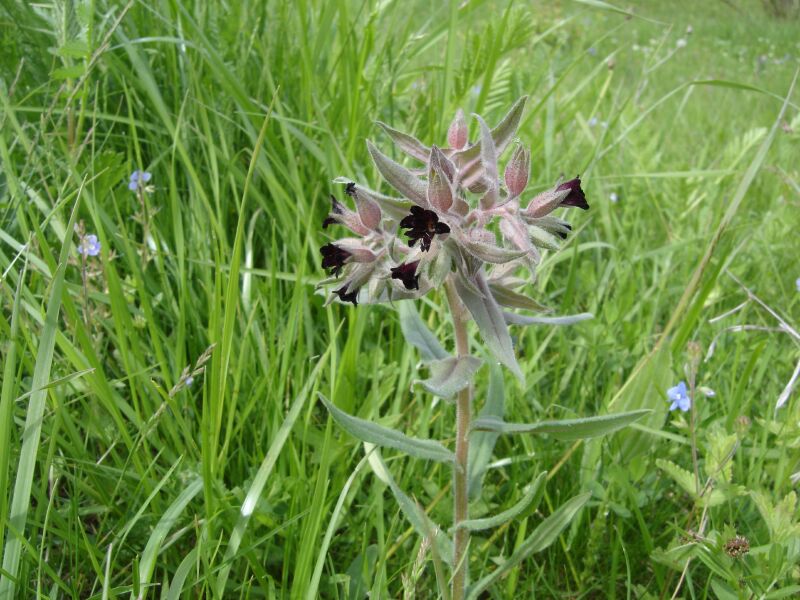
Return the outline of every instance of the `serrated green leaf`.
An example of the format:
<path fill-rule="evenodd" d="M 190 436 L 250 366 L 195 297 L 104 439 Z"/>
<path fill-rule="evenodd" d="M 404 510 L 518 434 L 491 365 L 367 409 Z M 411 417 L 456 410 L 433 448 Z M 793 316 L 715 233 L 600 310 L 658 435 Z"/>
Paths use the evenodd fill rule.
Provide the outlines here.
<path fill-rule="evenodd" d="M 431 375 L 428 379 L 415 381 L 430 393 L 443 398 L 450 398 L 470 384 L 475 374 L 482 364 L 480 359 L 470 356 L 462 356 L 458 357 L 450 357 L 428 363 Z"/>
<path fill-rule="evenodd" d="M 397 308 L 402 332 L 407 342 L 408 342 L 419 350 L 423 360 L 427 361 L 444 359 L 450 356 L 448 352 L 443 348 L 436 337 L 430 330 L 420 316 L 413 302 L 398 302 Z"/>
<path fill-rule="evenodd" d="M 484 530 L 497 527 L 512 519 L 519 517 L 524 512 L 533 512 L 540 501 L 543 494 L 545 477 L 547 473 L 543 472 L 537 478 L 520 500 L 510 508 L 492 517 L 462 521 L 457 528 L 464 528 L 474 531 Z"/>
<path fill-rule="evenodd" d="M 478 272 L 472 282 L 477 290 L 483 295 L 478 295 L 462 277 L 456 277 L 455 281 L 457 292 L 474 319 L 484 341 L 496 359 L 507 367 L 523 382 L 524 378 L 516 359 L 511 340 L 501 310 L 491 294 L 483 272 Z"/>
<path fill-rule="evenodd" d="M 324 395 L 318 393 L 319 397 L 337 423 L 344 429 L 359 440 L 380 446 L 394 448 L 414 457 L 442 462 L 455 462 L 455 455 L 440 443 L 434 440 L 415 438 L 393 429 L 382 426 L 372 422 L 355 417 L 346 413 L 332 404 Z"/>
<path fill-rule="evenodd" d="M 50 77 L 55 80 L 70 79 L 76 79 L 83 75 L 85 71 L 85 66 L 82 64 L 77 64 L 67 67 L 62 67 L 55 69 L 51 72 Z"/>
<path fill-rule="evenodd" d="M 693 497 L 695 497 L 697 490 L 694 476 L 687 470 L 680 467 L 671 461 L 664 459 L 656 459 L 656 466 L 666 472 L 682 489 Z"/>
<path fill-rule="evenodd" d="M 644 409 L 630 412 L 584 418 L 549 421 L 529 424 L 523 423 L 508 423 L 493 417 L 475 419 L 472 430 L 485 431 L 495 431 L 499 433 L 523 433 L 546 434 L 560 440 L 569 441 L 607 435 L 637 420 L 651 411 Z"/>
<path fill-rule="evenodd" d="M 468 600 L 477 599 L 479 595 L 502 577 L 512 568 L 524 560 L 530 555 L 543 550 L 550 546 L 558 537 L 561 532 L 568 526 L 576 515 L 591 497 L 591 493 L 585 493 L 572 498 L 560 507 L 540 524 L 528 538 L 521 544 L 517 550 L 494 571 L 480 580 L 470 587 L 467 596 Z"/>
<path fill-rule="evenodd" d="M 90 49 L 86 41 L 77 39 L 73 39 L 66 42 L 54 51 L 55 54 L 62 57 L 77 58 L 87 58 L 90 53 Z"/>

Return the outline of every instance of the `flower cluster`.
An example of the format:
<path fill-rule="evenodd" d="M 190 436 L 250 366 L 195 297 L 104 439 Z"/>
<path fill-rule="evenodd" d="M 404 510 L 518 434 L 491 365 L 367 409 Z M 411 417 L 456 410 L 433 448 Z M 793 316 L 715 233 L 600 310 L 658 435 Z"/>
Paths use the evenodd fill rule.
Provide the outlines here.
<path fill-rule="evenodd" d="M 368 141 L 368 149 L 380 174 L 402 197 L 389 197 L 342 177 L 334 181 L 345 184 L 344 193 L 352 199 L 355 211 L 331 195 L 331 210 L 322 226 L 341 225 L 353 234 L 322 246 L 322 265 L 333 277 L 322 282 L 326 284 L 341 280 L 333 295 L 345 302 L 379 302 L 420 297 L 440 285 L 453 272 L 458 285 L 486 297 L 485 290 L 500 304 L 519 307 L 519 294 L 513 290 L 531 280 L 514 276 L 519 266 L 534 272 L 544 249 L 556 250 L 572 229 L 567 222 L 551 214 L 559 207 L 589 208 L 578 177 L 558 184 L 524 202 L 530 175 L 530 151 L 522 146 L 515 147 L 501 177 L 497 159 L 510 146 L 519 125 L 526 100 L 523 96 L 493 130 L 476 114 L 480 136 L 470 144 L 464 112 L 458 111 L 447 133 L 448 147 L 426 146 L 412 136 L 378 123 L 400 149 L 422 165 L 412 170 L 392 160 Z"/>

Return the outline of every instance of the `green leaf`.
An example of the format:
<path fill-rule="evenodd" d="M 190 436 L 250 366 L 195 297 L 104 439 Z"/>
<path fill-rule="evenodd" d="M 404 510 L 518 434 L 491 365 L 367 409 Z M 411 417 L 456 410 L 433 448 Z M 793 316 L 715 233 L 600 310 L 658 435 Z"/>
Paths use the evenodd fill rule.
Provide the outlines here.
<path fill-rule="evenodd" d="M 381 456 L 379 451 L 370 444 L 364 443 L 370 465 L 378 478 L 389 486 L 404 515 L 419 534 L 428 539 L 435 537 L 440 554 L 448 564 L 452 564 L 453 550 L 452 542 L 439 526 L 434 523 L 419 504 L 403 492 L 393 478 Z"/>
<path fill-rule="evenodd" d="M 404 196 L 423 207 L 428 207 L 426 195 L 427 189 L 425 183 L 416 176 L 409 170 L 382 153 L 372 142 L 367 141 L 368 149 L 377 168 L 383 178 L 393 187 Z"/>
<path fill-rule="evenodd" d="M 592 495 L 589 493 L 583 493 L 569 500 L 541 523 L 510 557 L 499 565 L 497 569 L 477 582 L 468 589 L 467 600 L 477 599 L 480 594 L 505 575 L 508 571 L 531 555 L 547 548 L 556 540 L 561 531 L 566 528 Z"/>
<path fill-rule="evenodd" d="M 513 138 L 519 126 L 524 108 L 529 96 L 522 96 L 515 103 L 509 111 L 491 131 L 491 138 L 494 144 L 498 157 L 508 145 Z M 478 142 L 468 148 L 454 154 L 454 158 L 458 159 L 462 165 L 471 160 L 479 157 L 481 153 L 481 143 Z"/>
<path fill-rule="evenodd" d="M 490 289 L 495 300 L 501 305 L 509 308 L 513 308 L 543 312 L 550 312 L 553 310 L 543 305 L 523 294 L 521 294 L 507 287 L 496 284 L 490 284 Z"/>
<path fill-rule="evenodd" d="M 85 71 L 85 66 L 82 62 L 68 67 L 60 67 L 55 69 L 51 72 L 50 77 L 55 80 L 70 79 L 76 79 L 82 76 Z"/>
<path fill-rule="evenodd" d="M 488 468 L 499 434 L 494 432 L 473 432 L 470 437 L 468 465 L 468 487 L 470 500 L 476 499 L 480 497 L 483 479 Z M 479 415 L 481 417 L 494 417 L 502 420 L 504 415 L 504 407 L 505 403 L 503 375 L 500 366 L 495 363 L 490 365 L 490 374 L 485 403 Z"/>
<path fill-rule="evenodd" d="M 611 433 L 637 420 L 651 411 L 644 409 L 629 412 L 585 418 L 548 421 L 530 424 L 522 423 L 508 423 L 494 417 L 478 418 L 473 424 L 472 429 L 480 431 L 495 431 L 501 433 L 524 433 L 547 434 L 559 440 L 567 441 L 590 438 L 601 436 Z"/>
<path fill-rule="evenodd" d="M 36 471 L 38 453 L 46 406 L 47 390 L 54 355 L 56 338 L 60 328 L 60 314 L 66 269 L 70 256 L 73 228 L 76 222 L 81 195 L 80 190 L 73 207 L 60 252 L 57 267 L 50 285 L 43 327 L 39 335 L 31 385 L 32 393 L 25 411 L 25 423 L 20 437 L 21 443 L 19 458 L 6 528 L 10 532 L 5 542 L 0 580 L 0 598 L 14 598 L 23 548 L 23 538 L 28 520 L 28 511 L 31 505 L 31 491 Z M 9 393 L 4 383 L 4 394 Z M 1 493 L 8 494 L 7 489 Z"/>
<path fill-rule="evenodd" d="M 546 472 L 542 472 L 519 501 L 510 508 L 492 517 L 462 521 L 457 528 L 465 528 L 473 531 L 477 531 L 497 527 L 512 519 L 519 517 L 524 512 L 529 513 L 535 510 L 539 503 L 543 494 Z"/>
<path fill-rule="evenodd" d="M 520 325 L 524 326 L 531 325 L 562 325 L 560 326 L 570 325 L 593 318 L 593 313 L 581 313 L 573 315 L 568 315 L 548 317 L 532 317 L 520 315 L 508 312 L 503 312 L 504 318 L 507 324 L 512 325 Z"/>
<path fill-rule="evenodd" d="M 444 359 L 450 356 L 427 326 L 420 316 L 413 302 L 399 302 L 397 305 L 401 329 L 407 342 L 408 342 L 419 350 L 423 360 L 427 361 Z"/>
<path fill-rule="evenodd" d="M 66 42 L 52 53 L 62 57 L 79 58 L 88 58 L 90 54 L 90 49 L 86 41 L 78 39 L 74 39 Z"/>
<path fill-rule="evenodd" d="M 320 399 L 329 411 L 336 422 L 350 434 L 362 441 L 384 447 L 394 448 L 414 457 L 442 462 L 455 462 L 455 455 L 436 440 L 413 438 L 400 432 L 350 415 L 339 409 L 326 399 L 324 395 L 317 393 Z"/>
<path fill-rule="evenodd" d="M 146 587 L 149 583 L 155 568 L 156 560 L 160 549 L 167 535 L 171 531 L 181 514 L 189 503 L 203 488 L 203 479 L 198 477 L 188 484 L 163 514 L 151 533 L 141 557 L 138 574 L 140 585 Z"/>
<path fill-rule="evenodd" d="M 510 369 L 522 383 L 524 377 L 516 360 L 510 336 L 503 317 L 503 313 L 491 294 L 483 272 L 479 271 L 472 282 L 468 282 L 462 277 L 456 277 L 455 281 L 457 292 L 474 319 L 483 339 L 496 359 Z"/>
<path fill-rule="evenodd" d="M 410 156 L 427 164 L 431 150 L 414 137 L 410 135 L 397 130 L 382 122 L 378 121 L 375 123 L 380 126 L 391 138 L 394 143 L 404 152 Z"/>
<path fill-rule="evenodd" d="M 450 398 L 470 384 L 475 374 L 482 364 L 480 359 L 470 356 L 461 356 L 459 357 L 449 357 L 441 360 L 433 361 L 427 364 L 431 375 L 428 379 L 415 381 L 430 393 L 443 398 Z"/>

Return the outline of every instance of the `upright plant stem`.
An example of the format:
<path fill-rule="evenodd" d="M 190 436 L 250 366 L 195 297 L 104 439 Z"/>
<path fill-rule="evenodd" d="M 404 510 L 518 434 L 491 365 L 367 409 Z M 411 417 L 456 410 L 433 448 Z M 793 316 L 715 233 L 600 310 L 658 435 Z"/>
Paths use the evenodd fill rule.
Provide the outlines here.
<path fill-rule="evenodd" d="M 462 600 L 465 592 L 468 570 L 468 559 L 467 552 L 469 541 L 469 530 L 457 526 L 468 518 L 468 472 L 469 434 L 471 415 L 471 387 L 468 386 L 457 395 L 456 410 L 456 465 L 454 469 L 454 524 L 455 528 L 454 547 L 454 571 L 452 583 L 452 600 Z M 458 297 L 451 279 L 446 281 L 446 291 L 455 333 L 457 356 L 462 357 L 470 352 L 463 306 Z"/>

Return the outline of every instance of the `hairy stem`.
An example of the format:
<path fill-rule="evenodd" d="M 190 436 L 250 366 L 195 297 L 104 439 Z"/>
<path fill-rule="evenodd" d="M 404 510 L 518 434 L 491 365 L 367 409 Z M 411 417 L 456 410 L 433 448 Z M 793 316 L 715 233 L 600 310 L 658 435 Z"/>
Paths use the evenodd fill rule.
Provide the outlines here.
<path fill-rule="evenodd" d="M 456 465 L 454 469 L 454 524 L 455 528 L 454 547 L 454 572 L 452 582 L 452 600 L 462 600 L 465 592 L 468 572 L 468 560 L 467 551 L 469 543 L 469 530 L 457 526 L 469 518 L 468 505 L 468 472 L 469 434 L 471 415 L 471 387 L 468 386 L 457 395 L 456 410 Z M 463 356 L 469 354 L 469 347 L 464 309 L 457 295 L 452 280 L 448 279 L 446 283 L 446 292 L 454 326 L 457 356 Z"/>

